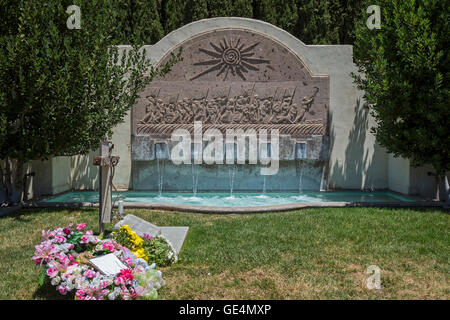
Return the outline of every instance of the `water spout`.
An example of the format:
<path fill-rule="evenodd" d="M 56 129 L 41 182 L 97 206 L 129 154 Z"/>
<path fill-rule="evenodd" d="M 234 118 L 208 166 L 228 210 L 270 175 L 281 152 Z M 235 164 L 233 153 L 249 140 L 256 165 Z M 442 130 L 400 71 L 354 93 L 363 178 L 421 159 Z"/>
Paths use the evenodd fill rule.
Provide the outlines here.
<path fill-rule="evenodd" d="M 167 143 L 155 143 L 155 147 L 156 159 L 166 160 L 169 158 L 168 153 L 168 147 Z"/>
<path fill-rule="evenodd" d="M 198 184 L 199 170 L 198 166 L 194 165 L 194 163 L 191 164 L 192 183 L 192 189 L 194 197 L 196 197 L 197 193 Z"/>
<path fill-rule="evenodd" d="M 168 159 L 168 145 L 165 143 L 156 143 L 155 146 L 155 157 L 157 162 L 158 180 L 158 189 L 160 198 L 162 196 L 163 186 L 164 172 L 165 164 L 165 160 Z"/>
<path fill-rule="evenodd" d="M 262 189 L 263 194 L 266 194 L 266 176 L 264 176 L 263 179 L 263 191 Z"/>
<path fill-rule="evenodd" d="M 303 178 L 303 167 L 301 162 L 299 162 L 299 173 L 298 177 L 299 175 L 298 186 L 298 190 L 299 194 L 301 194 L 303 190 L 303 186 L 302 182 Z"/>
<path fill-rule="evenodd" d="M 295 152 L 296 166 L 298 178 L 298 190 L 299 194 L 301 194 L 303 190 L 303 160 L 307 158 L 306 151 L 306 143 L 304 142 L 297 142 L 295 145 Z"/>
<path fill-rule="evenodd" d="M 158 181 L 158 189 L 160 198 L 162 196 L 163 184 L 164 169 L 165 163 L 163 159 L 162 162 L 161 160 L 162 164 L 160 164 L 160 159 L 158 158 L 156 158 L 157 162 Z M 161 167 L 162 165 L 162 169 Z"/>
<path fill-rule="evenodd" d="M 233 195 L 233 188 L 234 184 L 235 172 L 236 168 L 234 166 L 231 168 L 229 168 L 229 173 L 230 189 L 230 197 L 234 196 Z"/>

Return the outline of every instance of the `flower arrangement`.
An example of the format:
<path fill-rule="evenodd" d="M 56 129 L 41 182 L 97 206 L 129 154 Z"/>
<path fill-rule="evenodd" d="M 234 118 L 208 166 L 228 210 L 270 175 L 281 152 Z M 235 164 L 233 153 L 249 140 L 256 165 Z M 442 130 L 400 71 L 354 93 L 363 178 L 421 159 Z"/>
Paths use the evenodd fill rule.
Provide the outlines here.
<path fill-rule="evenodd" d="M 178 261 L 178 257 L 175 250 L 172 245 L 167 239 L 160 235 L 155 237 L 151 237 L 152 239 L 148 241 L 144 241 L 144 246 L 143 244 L 144 251 L 149 261 L 153 262 L 159 267 L 168 266 Z M 149 239 L 144 236 L 144 239 Z"/>
<path fill-rule="evenodd" d="M 172 265 L 170 264 L 177 262 L 178 258 L 175 250 L 169 241 L 161 235 L 154 237 L 144 233 L 143 238 L 139 237 L 129 226 L 125 224 L 120 227 L 117 233 L 114 234 L 114 239 L 123 246 L 128 246 L 136 256 L 145 260 L 145 261 L 154 263 L 159 267 Z"/>
<path fill-rule="evenodd" d="M 143 248 L 144 240 L 136 234 L 136 232 L 132 230 L 129 226 L 125 224 L 120 227 L 118 232 L 113 235 L 116 241 L 123 245 L 128 247 L 138 258 L 143 258 L 148 264 L 148 259 Z"/>
<path fill-rule="evenodd" d="M 40 244 L 35 246 L 35 251 L 32 259 L 36 264 L 44 267 L 40 279 L 41 286 L 47 278 L 51 285 L 55 286 L 59 293 L 65 295 L 71 292 L 77 300 L 126 299 L 154 299 L 158 297 L 157 291 L 165 284 L 160 271 L 155 269 L 155 264 L 149 266 L 146 260 L 137 256 L 127 247 L 112 239 L 105 239 L 93 235 L 92 230 L 84 231 L 86 227 L 85 223 L 75 225 L 71 224 L 64 228 L 60 228 L 50 231 L 42 231 L 42 240 Z M 114 254 L 126 267 L 115 275 L 106 275 L 101 273 L 94 268 L 89 259 L 107 254 Z M 136 244 L 140 240 L 135 240 Z"/>

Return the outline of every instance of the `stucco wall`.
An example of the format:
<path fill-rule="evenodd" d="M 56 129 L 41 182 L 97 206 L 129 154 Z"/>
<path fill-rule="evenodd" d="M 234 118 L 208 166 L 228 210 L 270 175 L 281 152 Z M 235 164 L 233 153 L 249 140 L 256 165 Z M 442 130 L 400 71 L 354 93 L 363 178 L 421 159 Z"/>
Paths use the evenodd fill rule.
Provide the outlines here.
<path fill-rule="evenodd" d="M 400 158 L 396 158 L 389 154 L 388 157 L 388 174 L 389 182 L 388 187 L 390 190 L 406 194 L 410 194 L 410 164 L 408 159 Z"/>
<path fill-rule="evenodd" d="M 54 157 L 46 161 L 33 161 L 24 168 L 25 173 L 35 172 L 35 177 L 29 177 L 27 182 L 28 198 L 45 195 L 52 195 L 66 191 L 71 189 L 72 185 L 71 162 L 71 157 Z"/>

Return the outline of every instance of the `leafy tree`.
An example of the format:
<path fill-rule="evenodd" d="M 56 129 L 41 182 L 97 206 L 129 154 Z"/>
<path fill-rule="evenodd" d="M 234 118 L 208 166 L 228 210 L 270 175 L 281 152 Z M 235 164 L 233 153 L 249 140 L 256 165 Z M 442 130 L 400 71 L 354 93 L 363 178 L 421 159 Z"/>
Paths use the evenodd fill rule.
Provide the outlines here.
<path fill-rule="evenodd" d="M 169 63 L 158 69 L 154 69 L 145 55 L 145 51 L 136 46 L 120 51 L 110 36 L 117 26 L 110 14 L 114 2 L 103 0 L 76 0 L 60 1 L 22 0 L 17 3 L 8 2 L 7 12 L 14 12 L 17 19 L 14 24 L 2 25 L 0 36 L 0 114 L 1 124 L 0 157 L 5 175 L 4 182 L 8 187 L 8 196 L 11 201 L 21 200 L 23 165 L 30 160 L 47 159 L 52 156 L 65 155 L 84 154 L 97 148 L 100 141 L 112 135 L 112 129 L 122 121 L 127 112 L 135 103 L 141 90 L 156 76 L 166 73 L 179 57 L 173 56 Z M 69 29 L 66 24 L 69 16 L 66 12 L 68 5 L 77 4 L 81 9 L 81 29 Z"/>
<path fill-rule="evenodd" d="M 146 44 L 154 43 L 161 39 L 164 34 L 158 9 L 159 8 L 159 4 L 157 0 L 132 0 L 131 19 L 133 28 L 132 33 L 133 39 L 133 43 Z M 126 42 L 130 44 L 130 41 Z"/>
<path fill-rule="evenodd" d="M 232 11 L 233 4 L 233 0 L 207 0 L 208 13 L 210 18 L 213 17 L 218 17 L 233 16 Z"/>
<path fill-rule="evenodd" d="M 231 15 L 234 16 L 244 17 L 251 18 L 253 17 L 253 10 L 252 1 L 250 0 L 236 0 L 232 1 Z"/>
<path fill-rule="evenodd" d="M 329 20 L 329 28 L 328 26 L 329 33 L 326 40 L 332 43 L 347 44 L 353 44 L 355 39 L 355 23 L 363 17 L 366 17 L 365 10 L 373 2 L 365 0 L 331 0 L 328 2 Z"/>
<path fill-rule="evenodd" d="M 184 18 L 185 2 L 182 0 L 167 0 L 163 3 L 164 9 L 164 13 L 165 23 L 164 27 L 166 34 L 170 33 L 170 32 L 179 28 L 184 25 Z"/>
<path fill-rule="evenodd" d="M 185 14 L 184 19 L 186 24 L 187 23 L 203 19 L 208 18 L 208 13 L 207 0 L 187 0 L 186 3 Z"/>
<path fill-rule="evenodd" d="M 255 1 L 253 6 L 254 6 L 253 12 L 254 14 L 254 18 L 260 20 L 276 25 L 277 23 L 277 12 L 272 0 L 261 0 L 259 1 Z"/>
<path fill-rule="evenodd" d="M 450 168 L 450 61 L 448 50 L 450 43 L 449 7 L 447 1 L 433 0 L 381 0 L 377 2 L 381 9 L 381 29 L 369 30 L 364 20 L 359 23 L 356 32 L 356 40 L 354 50 L 354 59 L 361 75 L 353 75 L 360 89 L 365 90 L 365 99 L 369 102 L 371 111 L 378 125 L 372 129 L 381 145 L 394 155 L 409 158 L 414 166 L 430 164 L 434 167 L 436 176 L 442 178 L 448 188 L 446 173 Z"/>

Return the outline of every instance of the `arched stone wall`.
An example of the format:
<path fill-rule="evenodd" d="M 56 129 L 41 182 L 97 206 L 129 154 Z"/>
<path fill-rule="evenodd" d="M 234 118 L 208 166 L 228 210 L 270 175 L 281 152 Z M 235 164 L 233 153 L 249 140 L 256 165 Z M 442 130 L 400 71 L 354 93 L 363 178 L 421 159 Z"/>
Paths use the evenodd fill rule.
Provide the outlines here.
<path fill-rule="evenodd" d="M 288 52 L 285 55 L 298 58 L 297 67 L 303 66 L 304 76 L 309 74 L 313 77 L 326 78 L 328 82 L 328 97 L 321 97 L 329 100 L 327 126 L 330 146 L 329 150 L 328 183 L 331 188 L 359 189 L 370 188 L 382 189 L 388 187 L 387 167 L 388 169 L 387 157 L 384 151 L 376 145 L 375 140 L 368 128 L 374 123 L 363 107 L 362 94 L 353 83 L 350 73 L 357 72 L 352 60 L 352 46 L 346 45 L 307 45 L 283 30 L 265 22 L 242 18 L 214 18 L 194 22 L 172 32 L 156 44 L 146 47 L 148 57 L 156 64 L 163 62 L 169 53 L 184 44 L 189 44 L 192 39 L 204 37 L 203 49 L 215 52 L 208 40 L 213 33 L 226 33 L 230 30 L 239 30 L 272 40 Z M 145 174 L 139 170 L 144 164 L 140 160 L 154 157 L 154 150 L 147 148 L 147 154 L 137 152 L 139 144 L 144 145 L 148 143 L 144 135 L 138 133 L 138 123 L 145 116 L 146 108 L 142 101 L 133 110 L 123 125 L 117 127 L 113 139 L 121 141 L 121 147 L 116 142 L 116 148 L 121 156 L 121 164 L 116 173 L 116 184 L 125 187 L 136 187 L 136 180 L 149 179 L 152 173 Z M 263 89 L 267 84 L 261 74 L 252 74 L 250 69 L 248 73 L 243 73 L 245 80 L 238 75 L 226 79 L 225 82 L 234 83 L 231 87 L 232 96 L 239 95 L 239 91 L 251 91 L 252 81 L 257 83 L 254 87 L 262 93 L 271 91 Z M 194 66 L 185 72 L 179 70 L 168 76 L 165 81 L 173 80 L 181 75 L 183 81 L 200 81 L 210 82 L 213 77 L 217 77 L 221 69 L 214 70 L 195 78 L 210 67 L 205 64 Z M 210 60 L 206 52 L 199 52 L 200 47 L 196 47 L 197 54 L 189 58 L 192 65 Z M 205 97 L 208 89 L 200 85 L 188 91 L 191 99 Z M 287 148 L 280 153 L 286 159 L 293 159 L 294 148 Z M 154 82 L 143 95 L 155 95 L 158 83 Z M 176 99 L 175 92 L 182 91 L 175 89 L 167 89 L 168 99 Z M 266 64 L 262 63 L 255 66 L 263 71 L 267 69 Z M 246 83 L 247 79 L 249 85 L 239 89 L 239 82 Z M 258 54 L 263 47 L 259 45 L 253 48 Z M 302 99 L 309 94 L 305 91 L 297 97 Z M 271 60 L 260 54 L 258 58 L 264 60 Z M 250 39 L 245 48 L 254 44 Z M 216 47 L 219 41 L 211 41 Z M 224 78 L 225 71 L 218 76 Z M 265 85 L 258 88 L 258 82 Z M 311 137 L 313 143 L 317 137 Z M 278 78 L 278 80 L 291 80 Z M 224 86 L 230 90 L 230 86 Z"/>

